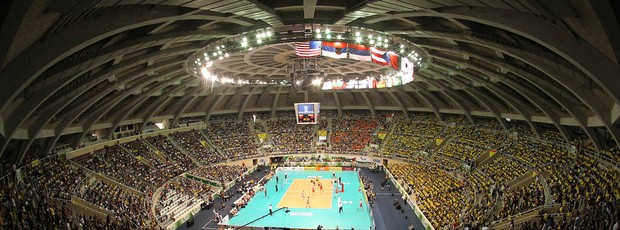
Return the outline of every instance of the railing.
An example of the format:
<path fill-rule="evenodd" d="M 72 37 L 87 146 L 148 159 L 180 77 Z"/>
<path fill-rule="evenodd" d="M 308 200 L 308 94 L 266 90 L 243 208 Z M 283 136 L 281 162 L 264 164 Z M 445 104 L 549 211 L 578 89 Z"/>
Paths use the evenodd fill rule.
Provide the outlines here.
<path fill-rule="evenodd" d="M 404 199 L 407 203 L 413 210 L 416 215 L 419 219 L 425 228 L 427 230 L 435 230 L 435 229 L 420 209 L 411 198 L 407 193 L 406 191 L 398 182 L 393 176 L 387 168 L 388 167 L 384 167 L 385 172 L 388 176 L 392 182 L 397 188 L 399 192 L 405 196 Z"/>
<path fill-rule="evenodd" d="M 536 214 L 542 210 L 548 210 L 558 208 L 564 205 L 565 204 L 551 204 L 549 205 L 544 205 L 536 207 L 508 217 L 503 218 L 499 220 L 494 221 L 491 223 L 492 229 L 501 229 L 505 228 L 501 224 L 505 223 L 510 220 L 514 220 L 518 219 L 517 224 L 519 224 L 527 221 L 538 216 L 539 215 Z"/>

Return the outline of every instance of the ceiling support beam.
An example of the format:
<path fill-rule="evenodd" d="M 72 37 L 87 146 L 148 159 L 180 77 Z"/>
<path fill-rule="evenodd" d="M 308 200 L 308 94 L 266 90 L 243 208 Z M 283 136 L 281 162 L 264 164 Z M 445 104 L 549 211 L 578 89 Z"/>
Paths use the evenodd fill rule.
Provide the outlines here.
<path fill-rule="evenodd" d="M 282 89 L 283 91 L 283 86 L 278 86 L 276 93 L 275 98 L 272 104 L 271 109 L 271 118 L 276 118 L 276 112 L 279 99 Z"/>
<path fill-rule="evenodd" d="M 263 91 L 256 102 L 255 101 L 254 107 L 260 107 L 259 103 L 260 104 L 262 102 L 266 102 L 268 96 L 271 95 L 271 90 L 277 87 L 276 85 L 268 85 Z"/>
<path fill-rule="evenodd" d="M 364 91 L 360 91 L 360 92 L 366 103 L 370 111 L 372 116 L 375 117 L 376 113 L 375 114 L 375 110 L 373 106 L 368 97 Z"/>
<path fill-rule="evenodd" d="M 332 94 L 333 96 L 337 107 L 338 117 L 342 117 L 342 107 L 338 96 L 336 91 L 332 91 Z"/>
<path fill-rule="evenodd" d="M 563 109 L 567 110 L 580 125 L 582 129 L 593 141 L 595 146 L 600 146 L 600 140 L 597 140 L 596 133 L 588 128 L 587 118 L 576 103 L 583 102 L 594 111 L 617 143 L 620 143 L 620 130 L 607 121 L 611 116 L 600 102 L 604 101 L 598 95 L 594 94 L 591 90 L 579 85 L 577 81 L 564 81 L 564 85 L 582 101 L 576 102 L 571 102 L 571 95 L 566 95 L 566 92 L 558 90 L 557 85 L 525 71 L 508 64 L 497 66 L 513 73 L 535 86 L 539 88 L 558 103 Z M 461 61 L 444 59 L 444 60 L 468 66 L 473 69 L 489 76 L 496 76 L 504 81 L 505 77 L 498 74 L 500 73 L 491 72 L 486 69 L 477 67 L 468 63 Z M 472 54 L 473 56 L 488 63 L 496 65 L 496 60 L 489 60 L 488 58 Z M 553 66 L 544 66 L 543 69 L 548 70 L 554 77 L 562 74 L 553 70 Z M 545 65 L 548 61 L 530 64 Z M 458 72 L 463 75 L 468 75 L 461 70 L 452 70 Z M 524 84 L 513 81 L 509 84 Z M 522 51 L 510 53 L 515 55 Z"/>
<path fill-rule="evenodd" d="M 464 86 L 467 87 L 463 90 L 471 95 L 471 96 L 477 100 L 489 110 L 494 116 L 500 125 L 504 130 L 507 130 L 507 125 L 506 127 L 505 121 L 501 116 L 501 112 L 497 109 L 496 105 L 485 95 L 477 90 L 473 87 L 469 86 Z"/>
<path fill-rule="evenodd" d="M 397 103 L 403 113 L 404 117 L 407 119 L 409 119 L 409 115 L 406 109 L 403 104 L 400 100 L 392 91 L 388 90 L 387 92 L 392 99 L 393 100 Z"/>
<path fill-rule="evenodd" d="M 54 146 L 61 136 L 63 131 L 67 128 L 86 111 L 101 100 L 103 100 L 109 93 L 114 93 L 115 89 L 110 87 L 105 90 L 106 91 L 100 93 L 98 97 L 93 97 L 66 113 L 65 117 L 55 126 L 55 134 L 51 141 L 52 146 Z M 136 85 L 130 89 L 116 95 L 113 95 L 107 98 L 105 102 L 106 104 L 97 108 L 92 114 L 94 118 L 87 119 L 85 126 L 91 126 L 95 122 L 109 110 L 113 108 L 118 103 L 128 96 L 134 91 L 155 82 L 153 79 L 145 82 L 142 84 Z M 82 129 L 78 139 L 76 141 L 73 147 L 77 147 L 82 138 L 89 130 Z M 162 86 L 161 82 L 156 84 L 155 88 Z M 82 127 L 86 129 L 91 127 Z"/>
<path fill-rule="evenodd" d="M 13 41 L 17 41 L 15 39 L 20 28 L 25 27 L 25 26 L 19 23 L 10 23 L 12 22 L 23 22 L 27 15 L 35 4 L 36 1 L 32 0 L 25 0 L 21 1 L 14 1 L 7 5 L 10 9 L 6 11 L 5 17 L 11 21 L 9 22 L 6 19 L 0 28 L 0 69 L 16 55 L 10 55 L 9 51 L 13 45 Z"/>
<path fill-rule="evenodd" d="M 445 96 L 451 100 L 462 110 L 464 114 L 466 119 L 471 123 L 469 124 L 473 124 L 475 123 L 471 115 L 471 111 L 466 108 L 462 101 L 460 101 L 460 97 L 453 92 L 452 90 L 447 89 L 441 91 Z"/>
<path fill-rule="evenodd" d="M 569 136 L 565 126 L 560 124 L 560 115 L 552 108 L 556 107 L 546 100 L 536 100 L 536 98 L 542 98 L 537 95 L 529 89 L 519 84 L 515 84 L 513 83 L 507 82 L 509 87 L 510 87 L 514 90 L 522 95 L 534 105 L 544 114 L 550 119 L 552 123 L 558 130 L 561 135 L 564 139 L 565 143 L 569 143 Z"/>
<path fill-rule="evenodd" d="M 304 15 L 304 19 L 313 19 L 315 14 L 316 7 L 318 0 L 303 0 L 303 7 Z"/>
<path fill-rule="evenodd" d="M 88 100 L 68 112 L 69 115 L 64 117 L 55 128 L 55 137 L 52 137 L 50 145 L 53 147 L 62 135 L 62 131 L 67 127 L 78 117 L 91 106 L 108 94 L 116 90 L 114 87 L 108 87 L 94 95 L 90 96 Z M 32 144 L 39 133 L 54 116 L 68 105 L 84 91 L 80 91 L 79 93 L 74 95 L 57 106 L 53 109 L 48 108 L 43 114 L 36 119 L 32 125 L 28 128 L 29 132 L 29 140 L 25 143 L 28 148 Z M 143 81 L 133 86 L 134 87 L 123 94 L 124 96 L 117 98 L 117 103 L 121 101 L 126 95 L 128 95 L 135 90 L 145 86 L 155 81 L 157 78 L 152 78 L 146 81 Z M 124 84 L 135 78 L 126 78 L 120 83 Z M 26 152 L 18 154 L 18 160 L 21 161 Z M 107 109 L 111 109 L 114 106 L 112 106 Z M 105 113 L 101 113 L 99 117 Z"/>
<path fill-rule="evenodd" d="M 183 86 L 177 86 L 176 88 L 172 89 L 167 92 L 162 92 L 162 94 L 157 99 L 150 107 L 145 109 L 148 111 L 145 115 L 143 119 L 143 123 L 140 125 L 139 130 L 141 134 L 146 126 L 146 125 L 156 112 L 161 110 L 165 104 L 166 106 L 168 102 L 173 99 L 175 94 L 182 91 L 186 89 L 192 80 L 195 80 L 195 78 L 191 78 L 190 82 L 180 84 Z"/>
<path fill-rule="evenodd" d="M 241 121 L 247 105 L 249 102 L 249 100 L 261 87 L 254 86 L 250 92 L 246 97 L 238 113 L 237 120 Z"/>
<path fill-rule="evenodd" d="M 135 109 L 136 109 L 144 103 L 147 102 L 149 95 L 145 93 L 141 95 L 126 106 L 125 105 L 126 110 L 120 111 L 120 114 L 113 118 L 112 125 L 112 126 L 105 135 L 110 139 L 114 139 L 113 136 L 116 129 L 120 126 L 121 122 L 125 120 L 129 115 L 134 113 Z"/>
<path fill-rule="evenodd" d="M 14 88 L 0 91 L 0 114 L 4 114 L 7 107 L 24 89 L 47 70 L 65 58 L 109 36 L 133 29 L 161 23 L 172 20 L 182 19 L 187 16 L 179 16 L 178 7 L 168 6 L 161 6 L 157 7 L 157 11 L 153 11 L 151 6 L 142 5 L 134 7 L 117 9 L 113 11 L 92 17 L 82 23 L 78 23 L 73 26 L 68 28 L 61 33 L 51 36 L 43 43 L 36 43 L 25 50 L 16 58 L 5 66 L 0 72 L 0 81 Z M 211 16 L 203 16 L 201 20 L 206 20 L 223 19 L 223 17 Z M 28 68 L 24 68 L 23 63 L 29 63 Z M 132 17 L 125 17 L 128 15 L 132 15 Z M 123 20 L 116 20 L 119 18 L 123 18 Z"/>
<path fill-rule="evenodd" d="M 467 110 L 464 104 L 459 100 L 460 96 L 457 95 L 450 89 L 441 84 L 439 84 L 429 79 L 428 83 L 434 85 L 434 86 L 442 89 L 442 93 L 448 98 L 454 102 L 463 112 L 470 124 L 474 124 L 474 121 L 469 110 Z"/>
<path fill-rule="evenodd" d="M 536 86 L 554 100 L 575 119 L 581 128 L 593 142 L 594 146 L 599 149 L 601 148 L 601 142 L 598 138 L 594 131 L 588 127 L 587 122 L 587 116 L 582 112 L 578 109 L 578 105 L 576 105 L 570 102 L 558 92 L 557 93 L 557 88 L 555 88 L 546 84 L 536 84 Z M 505 79 L 511 84 L 517 84 L 511 79 Z"/>
<path fill-rule="evenodd" d="M 190 105 L 199 97 L 202 91 L 207 91 L 205 90 L 207 89 L 202 86 L 198 86 L 193 90 L 189 93 L 184 96 L 183 100 L 177 108 L 174 113 L 173 118 L 171 121 L 171 125 L 177 124 L 179 119 L 181 116 L 189 106 Z M 219 91 L 225 87 L 217 87 Z"/>
<path fill-rule="evenodd" d="M 532 122 L 532 116 L 525 108 L 527 107 L 520 101 L 513 96 L 500 89 L 496 86 L 491 84 L 485 85 L 490 91 L 494 93 L 513 109 L 519 113 L 523 118 L 530 128 L 530 129 L 536 136 L 540 136 L 539 130 L 537 128 Z"/>
<path fill-rule="evenodd" d="M 111 67 L 90 77 L 84 82 L 83 82 L 67 96 L 65 98 L 73 99 L 85 92 L 96 86 L 101 82 L 107 80 L 110 76 L 114 76 L 133 67 L 143 64 L 145 62 L 157 57 L 165 57 L 171 55 L 173 56 L 189 52 L 192 50 L 176 49 L 171 49 L 166 51 L 161 51 L 129 59 L 121 64 Z M 38 107 L 57 91 L 70 82 L 58 81 L 37 92 L 31 97 L 20 104 L 11 114 L 7 119 L 8 124 L 6 128 L 7 133 L 7 137 L 12 138 L 15 132 L 32 113 Z M 176 65 L 184 59 L 181 58 L 168 60 L 141 72 L 139 76 L 145 73 L 151 72 L 159 67 Z M 41 119 L 48 119 L 45 123 L 39 125 L 44 126 L 57 112 L 52 110 L 46 113 L 46 116 Z M 58 100 L 52 104 L 63 107 L 73 100 Z M 0 157 L 6 146 L 8 143 L 0 143 Z M 121 80 L 125 82 L 134 78 L 129 77 Z"/>
<path fill-rule="evenodd" d="M 439 121 L 443 121 L 443 119 L 437 107 L 436 106 L 429 98 L 432 97 L 429 92 L 425 89 L 421 87 L 414 84 L 410 85 L 410 86 L 417 89 L 416 91 L 413 91 L 418 94 L 421 99 L 431 108 L 436 117 Z"/>
<path fill-rule="evenodd" d="M 209 108 L 209 109 L 206 114 L 204 119 L 205 123 L 208 123 L 210 119 L 210 118 L 218 104 L 222 101 L 227 94 L 228 93 L 234 88 L 230 87 L 225 91 L 226 92 L 221 93 L 219 97 L 216 100 Z"/>

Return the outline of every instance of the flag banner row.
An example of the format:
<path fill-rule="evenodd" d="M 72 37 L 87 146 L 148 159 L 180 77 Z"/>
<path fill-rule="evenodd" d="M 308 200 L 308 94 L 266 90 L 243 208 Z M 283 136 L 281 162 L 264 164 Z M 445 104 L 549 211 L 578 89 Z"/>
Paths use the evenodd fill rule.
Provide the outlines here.
<path fill-rule="evenodd" d="M 349 81 L 348 82 L 340 81 L 325 82 L 322 88 L 325 90 L 334 89 L 354 89 L 377 88 L 384 88 L 402 85 L 413 81 L 415 77 L 414 67 L 414 63 L 406 57 L 401 57 L 391 51 L 382 50 L 378 48 L 364 45 L 344 42 L 309 41 L 305 42 L 294 42 L 296 55 L 300 57 L 310 57 L 323 56 L 333 58 L 345 58 L 363 61 L 371 61 L 379 65 L 392 67 L 393 73 L 374 80 L 368 79 Z"/>

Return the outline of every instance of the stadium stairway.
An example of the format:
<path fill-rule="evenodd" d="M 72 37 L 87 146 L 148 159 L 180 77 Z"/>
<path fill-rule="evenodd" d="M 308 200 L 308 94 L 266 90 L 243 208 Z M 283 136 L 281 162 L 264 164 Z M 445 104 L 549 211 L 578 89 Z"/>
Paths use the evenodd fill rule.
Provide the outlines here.
<path fill-rule="evenodd" d="M 147 159 L 143 157 L 139 157 L 133 153 L 130 149 L 128 149 L 122 145 L 119 145 L 120 148 L 128 154 L 132 156 L 138 160 L 138 161 L 143 163 L 151 168 L 154 168 L 153 164 Z M 139 140 L 134 140 L 137 141 L 141 141 Z"/>
<path fill-rule="evenodd" d="M 253 138 L 255 139 L 256 143 L 261 143 L 261 141 L 259 137 L 258 138 L 258 133 L 255 129 L 253 125 L 249 122 L 244 123 L 248 126 L 251 134 L 251 135 L 255 136 Z"/>
<path fill-rule="evenodd" d="M 493 154 L 491 151 L 485 151 L 477 157 L 474 161 L 475 162 L 479 165 L 477 166 L 482 166 L 486 164 L 490 163 L 501 155 L 497 152 Z"/>
<path fill-rule="evenodd" d="M 446 136 L 443 141 L 439 145 L 435 145 L 435 141 L 433 140 L 431 144 L 431 146 L 427 147 L 428 149 L 433 151 L 435 153 L 437 152 L 450 141 L 451 141 L 451 136 Z M 436 136 L 435 138 L 437 138 Z M 432 147 L 433 146 L 435 147 Z"/>
<path fill-rule="evenodd" d="M 114 178 L 108 175 L 101 172 L 96 172 L 82 165 L 77 162 L 73 161 L 73 159 L 69 159 L 69 161 L 73 163 L 75 165 L 83 169 L 86 173 L 91 175 L 97 179 L 103 181 L 107 183 L 110 183 L 120 187 L 125 188 L 124 189 L 136 194 L 140 194 L 144 195 L 145 193 L 139 191 L 134 188 L 128 186 L 124 184 L 119 182 Z"/>
<path fill-rule="evenodd" d="M 395 128 L 397 124 L 395 123 L 391 123 L 393 124 L 390 124 L 388 131 L 385 137 L 381 142 L 379 147 L 382 148 L 383 148 L 385 143 L 389 137 L 393 135 Z"/>
<path fill-rule="evenodd" d="M 152 144 L 145 139 L 141 139 L 140 141 L 141 141 L 151 149 L 153 150 L 155 154 L 153 155 L 163 162 L 165 162 L 168 160 L 166 155 L 162 151 L 157 148 Z"/>
<path fill-rule="evenodd" d="M 209 146 L 213 147 L 223 158 L 224 159 L 228 159 L 228 158 L 222 149 L 218 146 L 214 144 L 208 136 L 210 136 L 206 133 L 207 129 L 203 129 L 199 131 L 199 132 Z"/>
<path fill-rule="evenodd" d="M 525 174 L 518 177 L 507 183 L 507 190 L 508 192 L 512 192 L 513 190 L 527 186 L 531 183 L 537 178 L 538 174 L 535 170 L 531 170 Z"/>
<path fill-rule="evenodd" d="M 554 200 L 554 198 L 552 194 L 551 195 L 551 190 L 547 182 L 547 180 L 549 177 L 549 173 L 547 172 L 540 172 L 540 181 L 543 186 L 545 198 L 545 204 L 552 204 Z"/>
<path fill-rule="evenodd" d="M 331 133 L 333 132 L 332 129 L 332 118 L 330 117 L 331 118 L 327 118 L 327 124 L 328 122 L 327 129 L 328 133 L 327 134 L 327 139 L 326 141 L 328 146 L 331 146 Z"/>
<path fill-rule="evenodd" d="M 169 135 L 166 135 L 166 137 L 177 149 L 179 151 L 189 157 L 196 165 L 205 167 L 204 166 L 206 165 L 204 165 L 197 160 L 190 154 L 188 153 L 186 149 L 184 149 L 181 145 L 176 139 Z"/>
<path fill-rule="evenodd" d="M 83 214 L 89 217 L 94 216 L 98 217 L 103 220 L 105 220 L 108 215 L 112 215 L 109 211 L 103 208 L 93 204 L 75 196 L 71 196 L 71 204 L 76 214 L 79 213 L 79 214 Z"/>

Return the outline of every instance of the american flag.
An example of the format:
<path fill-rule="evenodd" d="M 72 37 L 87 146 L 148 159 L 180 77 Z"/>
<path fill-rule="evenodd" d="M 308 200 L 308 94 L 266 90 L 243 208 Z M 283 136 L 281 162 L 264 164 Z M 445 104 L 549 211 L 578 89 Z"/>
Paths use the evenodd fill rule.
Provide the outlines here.
<path fill-rule="evenodd" d="M 294 42 L 296 54 L 299 57 L 309 57 L 320 56 L 321 54 L 321 41 L 311 41 L 307 42 Z"/>

